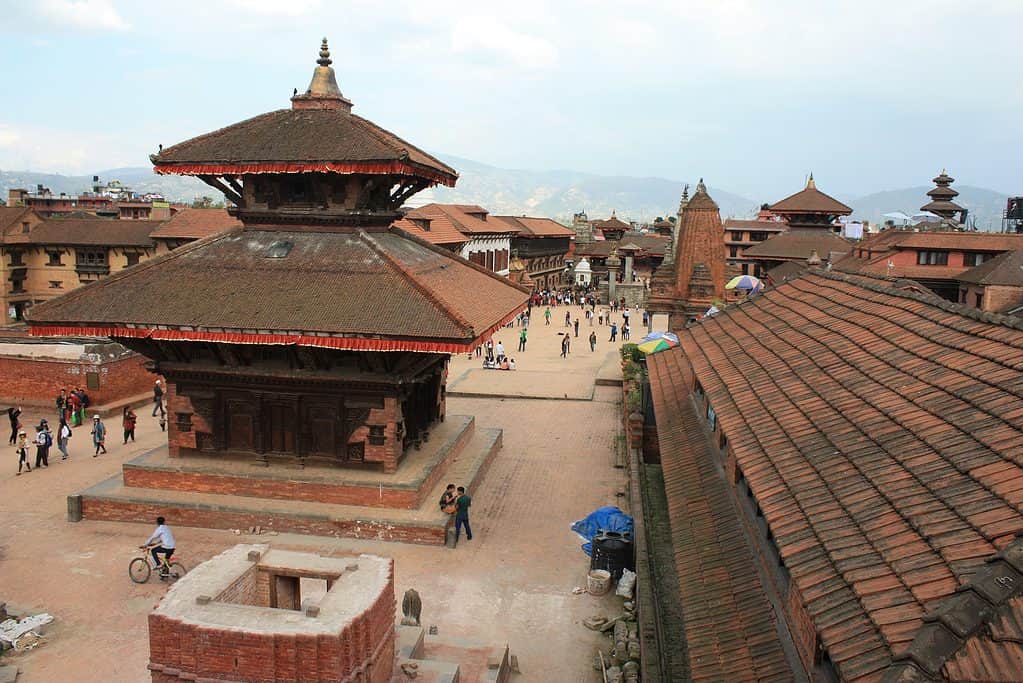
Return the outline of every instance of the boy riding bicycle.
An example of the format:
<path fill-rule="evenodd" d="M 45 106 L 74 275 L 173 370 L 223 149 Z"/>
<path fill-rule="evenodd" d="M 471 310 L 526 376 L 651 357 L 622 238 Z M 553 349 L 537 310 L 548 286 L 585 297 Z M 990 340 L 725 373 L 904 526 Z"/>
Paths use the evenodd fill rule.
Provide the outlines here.
<path fill-rule="evenodd" d="M 174 553 L 176 546 L 174 537 L 170 529 L 165 523 L 165 518 L 161 516 L 156 519 L 157 526 L 155 531 L 149 538 L 140 548 L 145 548 L 150 546 L 156 541 L 160 542 L 151 549 L 151 553 L 154 563 L 154 567 L 158 567 L 162 576 L 168 575 L 168 568 L 170 560 Z M 160 557 L 161 553 L 164 557 L 164 561 L 162 563 Z"/>

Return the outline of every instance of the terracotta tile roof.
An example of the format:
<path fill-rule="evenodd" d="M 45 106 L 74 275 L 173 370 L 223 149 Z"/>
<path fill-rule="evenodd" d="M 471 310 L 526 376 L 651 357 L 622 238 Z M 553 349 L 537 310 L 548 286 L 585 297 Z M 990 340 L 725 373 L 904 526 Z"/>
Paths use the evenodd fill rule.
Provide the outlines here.
<path fill-rule="evenodd" d="M 200 239 L 232 228 L 241 226 L 241 222 L 229 214 L 226 209 L 214 209 L 187 208 L 178 212 L 151 233 L 151 237 L 159 239 Z"/>
<path fill-rule="evenodd" d="M 928 616 L 928 620 L 905 651 L 885 674 L 883 680 L 887 683 L 938 681 L 1016 681 L 1023 670 L 1023 552 L 1023 538 L 1018 538 L 996 555 L 955 594 L 940 601 Z"/>
<path fill-rule="evenodd" d="M 777 258 L 784 259 L 807 259 L 815 249 L 822 259 L 827 259 L 830 253 L 846 254 L 853 249 L 852 243 L 837 234 L 827 231 L 794 230 L 777 234 L 761 242 L 745 249 L 742 254 L 747 257 Z"/>
<path fill-rule="evenodd" d="M 905 651 L 923 625 L 923 616 L 983 566 L 986 559 L 1023 529 L 1023 322 L 887 287 L 878 280 L 813 270 L 684 329 L 679 348 L 666 351 L 680 363 L 689 363 L 716 413 L 737 463 L 764 515 L 791 581 L 843 681 L 877 680 L 896 655 Z"/>
<path fill-rule="evenodd" d="M 762 585 L 755 558 L 743 534 L 739 513 L 727 492 L 727 486 L 694 411 L 680 354 L 662 352 L 646 357 L 655 412 L 670 530 L 681 601 L 691 681 L 791 681 L 794 676 L 785 656 L 775 614 Z"/>
<path fill-rule="evenodd" d="M 456 171 L 429 154 L 362 117 L 335 109 L 283 109 L 266 113 L 163 149 L 152 159 L 157 173 L 197 174 L 222 172 L 267 172 L 271 164 L 296 164 L 296 171 L 329 166 L 342 172 L 354 172 L 348 165 L 379 165 L 382 173 L 395 164 L 406 166 L 437 182 L 453 186 L 457 178 Z"/>
<path fill-rule="evenodd" d="M 785 214 L 798 214 L 817 213 L 833 215 L 847 215 L 852 213 L 853 209 L 817 189 L 811 176 L 810 180 L 806 188 L 781 200 L 768 208 L 770 211 Z"/>
<path fill-rule="evenodd" d="M 1023 235 L 979 232 L 933 231 L 910 232 L 906 231 L 900 231 L 901 237 L 890 243 L 896 245 L 900 248 L 921 248 L 972 251 L 1006 251 L 1023 249 Z"/>
<path fill-rule="evenodd" d="M 454 205 L 431 203 L 412 210 L 405 214 L 407 218 L 416 218 L 439 219 L 450 225 L 465 237 L 462 241 L 466 241 L 475 235 L 514 234 L 518 232 L 518 227 L 502 220 L 481 219 L 476 214 L 487 214 L 486 210 L 474 205 Z M 434 226 L 431 222 L 431 232 Z"/>
<path fill-rule="evenodd" d="M 573 229 L 562 225 L 550 218 L 518 216 L 492 216 L 491 218 L 508 222 L 519 229 L 518 236 L 526 238 L 539 237 L 574 237 L 575 233 Z"/>
<path fill-rule="evenodd" d="M 438 212 L 431 216 L 420 214 L 416 220 L 406 217 L 395 222 L 392 226 L 423 240 L 439 246 L 455 247 L 468 242 L 470 238 L 458 231 L 453 222 L 443 213 Z"/>
<path fill-rule="evenodd" d="M 621 240 L 603 240 L 590 243 L 574 243 L 574 254 L 580 257 L 584 256 L 602 258 L 608 257 L 613 249 L 630 244 L 641 249 L 638 256 L 643 257 L 648 256 L 663 257 L 671 241 L 670 237 L 653 233 L 642 233 L 628 232 L 623 235 Z"/>
<path fill-rule="evenodd" d="M 87 219 L 71 219 L 53 218 L 44 220 L 31 228 L 28 234 L 10 234 L 4 241 L 8 244 L 54 245 L 73 246 L 126 246 L 151 247 L 156 245 L 149 235 L 162 223 L 158 221 L 103 219 L 94 217 Z"/>
<path fill-rule="evenodd" d="M 725 230 L 743 230 L 760 231 L 781 232 L 788 229 L 787 223 L 780 221 L 743 220 L 730 218 L 723 221 L 723 226 Z"/>
<path fill-rule="evenodd" d="M 1023 286 L 1023 251 L 1011 251 L 999 255 L 971 269 L 959 276 L 959 281 L 985 285 Z"/>
<path fill-rule="evenodd" d="M 133 325 L 142 328 L 135 337 L 162 326 L 185 332 L 280 335 L 378 339 L 465 345 L 524 306 L 528 293 L 498 276 L 427 243 L 392 232 L 323 233 L 299 231 L 233 230 L 189 245 L 33 308 L 32 327 L 91 327 L 120 329 Z M 290 251 L 282 258 L 268 257 L 272 244 L 290 242 Z M 316 340 L 295 342 L 317 346 Z"/>
<path fill-rule="evenodd" d="M 592 227 L 603 230 L 630 230 L 630 225 L 620 220 L 613 214 L 611 218 L 604 220 L 596 220 L 592 221 Z"/>

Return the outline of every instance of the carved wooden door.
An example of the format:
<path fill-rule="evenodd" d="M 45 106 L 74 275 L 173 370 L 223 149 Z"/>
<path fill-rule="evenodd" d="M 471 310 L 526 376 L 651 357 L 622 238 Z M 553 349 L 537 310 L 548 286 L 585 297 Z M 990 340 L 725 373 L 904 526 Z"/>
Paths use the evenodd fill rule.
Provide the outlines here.
<path fill-rule="evenodd" d="M 295 453 L 295 412 L 293 406 L 279 403 L 269 403 L 264 405 L 264 413 L 267 418 L 268 435 L 267 450 L 280 453 Z"/>
<path fill-rule="evenodd" d="M 306 409 L 306 417 L 303 425 L 309 429 L 309 455 L 318 456 L 335 457 L 339 456 L 339 434 L 341 422 L 341 417 L 339 407 L 336 403 L 310 403 Z"/>
<path fill-rule="evenodd" d="M 227 437 L 226 441 L 228 449 L 233 450 L 250 452 L 255 450 L 254 438 L 256 425 L 256 419 L 254 413 L 254 408 L 251 401 L 230 399 L 225 402 Z"/>

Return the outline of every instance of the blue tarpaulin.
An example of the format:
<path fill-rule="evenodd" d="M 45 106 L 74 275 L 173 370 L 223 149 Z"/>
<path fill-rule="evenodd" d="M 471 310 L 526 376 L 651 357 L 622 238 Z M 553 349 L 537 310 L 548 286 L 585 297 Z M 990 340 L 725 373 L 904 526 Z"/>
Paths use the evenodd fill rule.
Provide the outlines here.
<path fill-rule="evenodd" d="M 633 530 L 633 518 L 623 512 L 617 506 L 606 506 L 593 511 L 583 519 L 572 524 L 570 528 L 587 542 L 582 545 L 582 549 L 588 556 L 592 554 L 592 546 L 590 542 L 599 531 L 611 531 L 632 534 Z"/>

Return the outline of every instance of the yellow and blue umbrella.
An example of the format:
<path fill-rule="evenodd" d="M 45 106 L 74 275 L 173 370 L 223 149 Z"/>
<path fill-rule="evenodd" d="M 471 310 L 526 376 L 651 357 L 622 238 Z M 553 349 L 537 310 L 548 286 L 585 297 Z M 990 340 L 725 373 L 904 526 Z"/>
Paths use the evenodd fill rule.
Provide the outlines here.
<path fill-rule="evenodd" d="M 760 291 L 763 287 L 763 282 L 758 278 L 748 275 L 743 275 L 732 278 L 725 286 L 726 289 L 733 289 L 753 291 Z"/>

